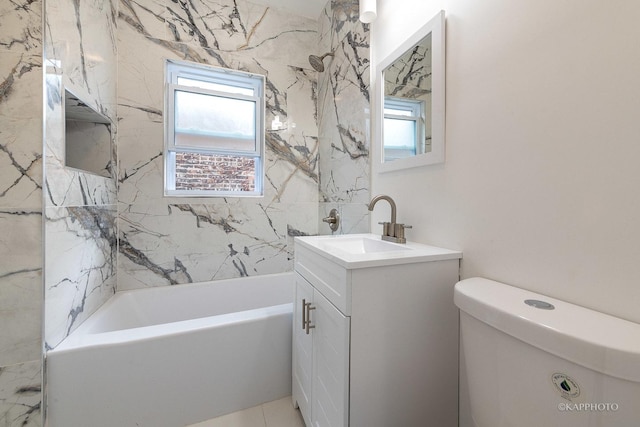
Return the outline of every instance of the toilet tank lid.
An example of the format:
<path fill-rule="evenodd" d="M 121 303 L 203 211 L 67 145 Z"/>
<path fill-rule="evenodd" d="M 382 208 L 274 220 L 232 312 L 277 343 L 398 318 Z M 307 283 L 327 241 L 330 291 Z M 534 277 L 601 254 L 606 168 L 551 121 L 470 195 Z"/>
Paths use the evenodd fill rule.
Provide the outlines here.
<path fill-rule="evenodd" d="M 460 281 L 455 285 L 454 302 L 462 311 L 491 326 L 522 341 L 569 361 L 607 375 L 640 383 L 640 324 L 632 322 L 559 300 L 484 278 L 471 278 Z M 526 304 L 524 300 L 537 300 L 553 305 L 554 309 L 539 308 Z"/>

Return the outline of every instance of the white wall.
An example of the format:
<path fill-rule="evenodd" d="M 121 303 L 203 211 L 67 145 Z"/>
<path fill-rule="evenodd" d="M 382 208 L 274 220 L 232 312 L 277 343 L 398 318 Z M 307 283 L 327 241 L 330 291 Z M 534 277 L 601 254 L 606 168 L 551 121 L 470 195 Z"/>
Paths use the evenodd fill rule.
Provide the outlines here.
<path fill-rule="evenodd" d="M 640 322 L 640 57 L 640 2 L 634 0 L 607 2 L 600 0 L 521 0 L 450 0 L 378 0 L 378 19 L 372 26 L 373 63 L 387 55 L 402 40 L 441 9 L 447 10 L 447 57 L 446 164 L 372 176 L 372 194 L 390 194 L 398 203 L 398 221 L 415 226 L 407 232 L 408 239 L 463 250 L 462 275 L 487 277 Z M 389 213 L 376 207 L 371 224 L 375 234 Z"/>

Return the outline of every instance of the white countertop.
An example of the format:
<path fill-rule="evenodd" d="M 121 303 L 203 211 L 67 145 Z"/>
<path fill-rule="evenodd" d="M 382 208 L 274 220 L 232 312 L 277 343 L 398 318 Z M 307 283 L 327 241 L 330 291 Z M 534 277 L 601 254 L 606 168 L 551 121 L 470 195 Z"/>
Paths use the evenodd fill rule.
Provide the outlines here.
<path fill-rule="evenodd" d="M 349 234 L 345 235 L 330 235 L 295 237 L 295 244 L 308 249 L 348 269 L 373 267 L 402 264 L 437 261 L 462 258 L 462 252 L 413 242 L 408 242 L 404 244 L 393 243 L 382 240 L 380 235 L 368 234 Z"/>

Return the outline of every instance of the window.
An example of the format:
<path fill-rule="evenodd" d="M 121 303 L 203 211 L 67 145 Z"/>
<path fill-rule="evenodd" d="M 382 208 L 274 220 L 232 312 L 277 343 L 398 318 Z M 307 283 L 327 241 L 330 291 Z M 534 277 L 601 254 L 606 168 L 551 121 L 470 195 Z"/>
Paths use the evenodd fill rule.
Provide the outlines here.
<path fill-rule="evenodd" d="M 264 123 L 264 77 L 247 73 L 185 62 L 167 61 L 166 69 L 165 194 L 173 196 L 261 196 L 263 191 Z"/>
<path fill-rule="evenodd" d="M 384 103 L 384 123 L 383 127 L 384 135 L 385 160 L 387 161 L 416 155 L 425 152 L 424 121 L 424 102 L 414 100 L 399 98 L 386 97 Z"/>

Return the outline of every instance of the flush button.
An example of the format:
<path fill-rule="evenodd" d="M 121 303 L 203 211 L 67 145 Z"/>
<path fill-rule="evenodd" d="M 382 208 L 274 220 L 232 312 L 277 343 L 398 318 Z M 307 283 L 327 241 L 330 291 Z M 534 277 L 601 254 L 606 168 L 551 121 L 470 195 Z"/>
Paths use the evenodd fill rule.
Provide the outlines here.
<path fill-rule="evenodd" d="M 524 301 L 527 305 L 540 309 L 549 310 L 554 310 L 555 308 L 552 304 L 539 300 L 533 300 L 529 299 Z"/>

